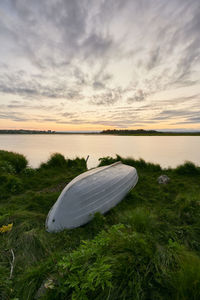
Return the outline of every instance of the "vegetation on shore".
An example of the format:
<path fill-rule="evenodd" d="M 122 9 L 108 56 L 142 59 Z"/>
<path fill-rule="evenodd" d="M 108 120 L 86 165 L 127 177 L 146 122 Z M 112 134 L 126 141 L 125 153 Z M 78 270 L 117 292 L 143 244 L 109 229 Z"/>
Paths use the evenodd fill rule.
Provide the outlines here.
<path fill-rule="evenodd" d="M 113 130 L 105 130 L 101 132 L 101 134 L 118 135 L 122 135 L 127 136 L 125 135 L 132 136 L 130 135 L 135 136 L 200 136 L 200 131 L 189 132 L 180 132 L 172 131 L 166 132 L 154 130 L 142 130 L 144 129 L 130 130 L 126 129 L 120 130 L 115 129 Z"/>
<path fill-rule="evenodd" d="M 189 162 L 174 169 L 162 170 L 160 166 L 140 160 L 107 157 L 100 159 L 100 165 L 107 165 L 119 160 L 137 168 L 139 179 L 138 183 L 122 202 L 104 216 L 96 214 L 93 221 L 81 227 L 71 230 L 65 230 L 59 233 L 51 234 L 45 231 L 45 221 L 47 213 L 56 200 L 64 186 L 76 176 L 86 170 L 86 163 L 84 159 L 67 160 L 60 154 L 55 154 L 37 169 L 30 168 L 26 159 L 23 155 L 4 151 L 0 151 L 0 299 L 24 300 L 35 299 L 107 299 L 111 300 L 122 299 L 166 299 L 183 300 L 200 299 L 200 168 Z M 169 184 L 163 185 L 158 184 L 157 179 L 162 174 L 166 174 L 170 179 Z"/>
<path fill-rule="evenodd" d="M 22 129 L 18 130 L 0 130 L 0 134 L 61 134 L 68 135 L 75 134 L 94 135 L 98 134 L 113 135 L 134 136 L 200 136 L 200 131 L 194 131 L 190 132 L 188 131 L 184 132 L 172 131 L 166 132 L 154 130 L 145 130 L 141 129 L 131 130 L 126 129 L 120 130 L 115 129 L 111 130 L 104 130 L 100 132 L 99 131 L 89 132 L 74 131 L 69 132 L 65 131 L 53 131 L 49 130 L 45 131 L 35 130 L 25 130 Z"/>
<path fill-rule="evenodd" d="M 0 134 L 54 134 L 55 132 L 56 131 L 46 130 L 47 131 L 43 130 L 30 130 L 22 129 L 16 130 L 18 129 L 13 130 L 9 129 L 4 129 L 6 130 L 0 130 Z"/>

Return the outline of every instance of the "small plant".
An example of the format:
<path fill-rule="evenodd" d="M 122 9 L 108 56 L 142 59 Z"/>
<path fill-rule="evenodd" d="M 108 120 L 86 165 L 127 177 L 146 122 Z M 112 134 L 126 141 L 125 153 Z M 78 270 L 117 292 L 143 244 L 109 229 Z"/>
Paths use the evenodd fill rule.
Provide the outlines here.
<path fill-rule="evenodd" d="M 13 223 L 11 223 L 7 225 L 3 225 L 1 228 L 0 226 L 0 233 L 10 232 L 11 231 L 13 227 Z"/>

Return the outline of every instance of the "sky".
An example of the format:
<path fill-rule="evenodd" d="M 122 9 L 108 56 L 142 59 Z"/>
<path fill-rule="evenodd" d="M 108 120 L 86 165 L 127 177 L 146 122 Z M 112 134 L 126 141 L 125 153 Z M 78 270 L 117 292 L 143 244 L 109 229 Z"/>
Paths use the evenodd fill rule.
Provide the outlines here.
<path fill-rule="evenodd" d="M 200 130 L 200 0 L 51 0 L 0 0 L 0 129 L 33 129 L 67 131 L 80 130 L 126 129 Z"/>

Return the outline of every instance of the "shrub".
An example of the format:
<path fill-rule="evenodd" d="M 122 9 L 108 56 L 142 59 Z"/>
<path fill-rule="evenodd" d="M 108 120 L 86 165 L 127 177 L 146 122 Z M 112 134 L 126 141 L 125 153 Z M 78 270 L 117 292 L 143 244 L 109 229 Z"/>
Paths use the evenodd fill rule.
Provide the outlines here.
<path fill-rule="evenodd" d="M 67 159 L 67 166 L 70 168 L 76 168 L 76 169 L 85 171 L 87 168 L 86 164 L 86 160 L 83 158 L 76 158 L 72 160 L 71 159 Z"/>
<path fill-rule="evenodd" d="M 61 154 L 57 153 L 53 153 L 55 154 L 52 154 L 50 158 L 47 162 L 47 163 L 41 165 L 44 167 L 50 167 L 59 168 L 66 167 L 66 162 L 65 157 Z"/>
<path fill-rule="evenodd" d="M 37 170 L 29 167 L 23 170 L 23 174 L 27 176 L 28 177 L 30 177 L 36 174 L 37 171 L 35 171 Z"/>
<path fill-rule="evenodd" d="M 14 174 L 15 172 L 15 170 L 11 163 L 7 161 L 0 161 L 0 173 L 7 173 Z"/>
<path fill-rule="evenodd" d="M 11 164 L 11 165 L 17 173 L 19 173 L 27 167 L 28 163 L 28 162 L 24 155 L 15 153 L 14 152 L 10 152 L 2 150 L 0 150 L 0 159 L 1 161 L 5 161 Z"/>
<path fill-rule="evenodd" d="M 12 194 L 17 194 L 22 191 L 22 183 L 20 179 L 15 176 L 11 175 L 10 174 L 7 178 L 7 181 L 5 185 L 5 190 Z"/>
<path fill-rule="evenodd" d="M 2 185 L 5 184 L 7 181 L 7 175 L 6 174 L 2 174 L 2 176 L 0 173 L 0 186 L 4 186 Z"/>
<path fill-rule="evenodd" d="M 153 252 L 152 244 L 146 240 L 143 236 L 135 232 L 127 231 L 124 225 L 119 224 L 111 227 L 108 232 L 103 231 L 90 241 L 82 241 L 81 245 L 77 250 L 66 256 L 65 255 L 58 265 L 59 270 L 58 274 L 62 274 L 55 284 L 53 293 L 59 296 L 59 299 L 106 299 L 110 293 L 119 295 L 124 292 L 123 299 L 129 299 L 145 293 L 145 287 L 148 275 L 151 277 L 150 270 L 148 272 L 147 267 L 150 262 Z"/>
<path fill-rule="evenodd" d="M 181 175 L 199 175 L 200 173 L 200 168 L 196 166 L 196 165 L 189 161 L 188 161 L 186 162 L 185 163 L 185 164 L 178 166 L 175 170 L 175 172 Z"/>
<path fill-rule="evenodd" d="M 154 171 L 160 171 L 162 170 L 160 166 L 161 165 L 146 162 L 142 159 L 137 160 L 130 158 L 123 158 L 118 155 L 116 155 L 116 158 L 109 157 L 100 158 L 99 161 L 100 161 L 99 166 L 103 166 L 111 164 L 115 162 L 120 161 L 125 164 L 130 165 L 136 168 L 140 168 L 141 170 Z"/>
<path fill-rule="evenodd" d="M 117 158 L 113 158 L 109 156 L 101 158 L 99 158 L 99 160 L 100 162 L 98 166 L 102 166 L 109 165 L 113 163 L 121 160 L 119 156 Z"/>
<path fill-rule="evenodd" d="M 2 174 L 4 175 L 0 175 L 0 191 L 1 199 L 6 198 L 7 198 L 11 195 L 20 193 L 23 189 L 22 180 L 17 177 L 11 174 Z"/>
<path fill-rule="evenodd" d="M 142 159 L 136 160 L 129 158 L 125 158 L 127 159 L 123 159 L 123 161 L 124 163 L 135 167 L 135 168 L 139 168 L 139 169 L 147 171 L 151 171 L 155 172 L 160 171 L 162 170 L 159 164 L 149 163 L 151 162 L 146 162 Z"/>
<path fill-rule="evenodd" d="M 75 168 L 78 170 L 86 170 L 86 163 L 85 159 L 81 158 L 83 159 L 77 158 L 72 160 L 70 159 L 65 159 L 65 158 L 62 154 L 58 153 L 53 153 L 55 154 L 52 154 L 49 160 L 45 163 L 41 164 L 40 168 Z"/>

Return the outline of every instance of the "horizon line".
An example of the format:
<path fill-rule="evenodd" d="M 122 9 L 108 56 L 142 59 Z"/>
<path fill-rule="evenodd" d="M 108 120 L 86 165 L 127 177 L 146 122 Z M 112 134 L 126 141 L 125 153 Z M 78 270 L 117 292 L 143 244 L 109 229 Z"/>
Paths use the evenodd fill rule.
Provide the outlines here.
<path fill-rule="evenodd" d="M 196 129 L 144 129 L 140 128 L 136 129 L 125 129 L 127 128 L 119 129 L 112 129 L 94 130 L 54 130 L 48 129 L 44 130 L 40 129 L 24 129 L 20 128 L 22 129 L 0 129 L 0 133 L 2 131 L 29 131 L 53 133 L 99 133 L 105 131 L 137 131 L 141 130 L 146 131 L 165 132 L 172 132 L 177 133 L 175 132 L 185 133 L 183 132 L 190 133 L 190 132 L 193 133 L 198 132 L 199 134 L 200 130 L 199 129 L 195 130 Z"/>

